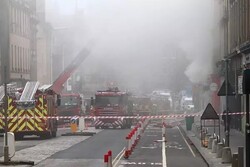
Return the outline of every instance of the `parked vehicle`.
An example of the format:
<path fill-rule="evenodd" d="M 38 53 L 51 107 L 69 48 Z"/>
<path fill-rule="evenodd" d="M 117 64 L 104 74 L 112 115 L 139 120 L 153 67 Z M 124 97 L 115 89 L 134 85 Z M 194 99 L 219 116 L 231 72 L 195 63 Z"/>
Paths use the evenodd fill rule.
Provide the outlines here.
<path fill-rule="evenodd" d="M 129 116 L 133 115 L 132 110 L 132 105 L 133 105 L 131 101 L 129 101 L 129 93 L 124 91 L 121 91 L 117 88 L 109 88 L 108 90 L 102 91 L 97 91 L 95 94 L 95 99 L 92 98 L 91 102 L 92 106 L 91 112 L 92 116 L 110 116 L 110 118 L 95 118 L 94 123 L 94 124 L 97 129 L 100 128 L 119 128 L 117 127 L 124 128 L 130 128 L 132 124 L 132 119 L 127 118 L 123 118 L 122 116 Z M 116 118 L 120 116 L 121 116 L 120 118 Z M 111 117 L 113 116 L 114 118 Z"/>

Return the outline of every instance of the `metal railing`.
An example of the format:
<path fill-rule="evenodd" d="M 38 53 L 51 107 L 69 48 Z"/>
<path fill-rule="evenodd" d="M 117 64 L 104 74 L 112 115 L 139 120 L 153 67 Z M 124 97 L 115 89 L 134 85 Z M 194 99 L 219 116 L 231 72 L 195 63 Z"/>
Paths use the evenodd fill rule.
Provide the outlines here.
<path fill-rule="evenodd" d="M 39 82 L 27 82 L 25 86 L 24 90 L 21 96 L 19 101 L 21 102 L 24 101 L 22 102 L 32 101 L 37 90 L 39 85 Z"/>

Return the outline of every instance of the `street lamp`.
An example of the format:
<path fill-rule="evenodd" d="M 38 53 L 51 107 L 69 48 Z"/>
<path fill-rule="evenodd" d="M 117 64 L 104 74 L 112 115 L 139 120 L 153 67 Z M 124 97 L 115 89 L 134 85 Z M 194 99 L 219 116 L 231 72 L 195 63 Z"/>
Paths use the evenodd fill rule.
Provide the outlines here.
<path fill-rule="evenodd" d="M 4 68 L 4 95 L 5 93 L 4 98 L 4 120 L 5 124 L 4 128 L 5 132 L 5 138 L 4 153 L 4 162 L 7 163 L 9 162 L 9 155 L 8 140 L 8 117 L 7 119 L 8 115 L 7 111 L 8 109 L 8 103 L 7 88 L 7 67 L 5 63 Z"/>
<path fill-rule="evenodd" d="M 228 82 L 229 84 L 228 79 L 228 63 L 229 59 L 226 59 L 225 62 L 226 75 L 225 76 L 225 87 L 226 91 L 225 89 L 226 101 L 226 122 L 225 126 L 226 124 L 225 130 L 226 128 L 225 135 L 225 144 L 228 148 L 230 144 L 229 145 L 230 141 L 229 138 L 230 134 L 228 120 L 229 120 L 228 116 L 229 112 L 228 107 Z"/>

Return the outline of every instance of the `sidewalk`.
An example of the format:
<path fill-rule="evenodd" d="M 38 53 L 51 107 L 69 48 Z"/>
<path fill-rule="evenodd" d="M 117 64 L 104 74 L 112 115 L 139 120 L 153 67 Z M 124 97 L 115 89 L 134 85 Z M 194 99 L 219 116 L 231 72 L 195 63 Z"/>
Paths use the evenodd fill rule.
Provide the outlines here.
<path fill-rule="evenodd" d="M 205 160 L 206 160 L 210 167 L 231 167 L 231 163 L 229 164 L 222 164 L 221 162 L 221 158 L 216 158 L 216 153 L 212 153 L 212 150 L 201 146 L 201 142 L 199 136 L 196 136 L 195 132 L 193 131 L 187 131 L 186 129 L 186 125 L 182 124 L 181 126 L 186 133 L 187 136 L 195 146 L 201 154 Z M 243 133 L 233 129 L 231 129 L 230 134 L 230 146 L 232 154 L 238 152 L 238 147 L 241 146 L 245 146 L 245 139 Z M 225 127 L 221 126 L 221 138 L 224 138 L 225 134 L 224 133 L 224 128 Z M 211 134 L 213 134 L 214 130 L 213 128 L 209 128 L 210 135 Z M 218 130 L 216 132 L 217 135 L 219 135 Z"/>

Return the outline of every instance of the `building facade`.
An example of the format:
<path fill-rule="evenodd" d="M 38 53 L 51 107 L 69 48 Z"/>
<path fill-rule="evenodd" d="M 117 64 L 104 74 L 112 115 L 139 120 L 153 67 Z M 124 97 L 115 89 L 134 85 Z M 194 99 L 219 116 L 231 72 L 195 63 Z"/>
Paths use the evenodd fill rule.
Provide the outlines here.
<path fill-rule="evenodd" d="M 6 67 L 6 74 L 8 82 L 16 82 L 20 86 L 24 86 L 27 81 L 38 81 L 43 84 L 47 84 L 52 83 L 51 74 L 51 57 L 52 53 L 51 49 L 52 45 L 52 29 L 50 25 L 45 21 L 45 0 L 2 0 L 0 6 L 0 36 L 1 60 L 0 66 L 1 72 L 0 78 L 1 84 L 4 82 L 4 67 Z"/>
<path fill-rule="evenodd" d="M 37 48 L 37 79 L 40 83 L 41 84 L 49 84 L 53 83 L 52 78 L 52 45 L 53 33 L 52 26 L 48 23 L 46 22 L 45 17 L 45 0 L 38 0 L 36 4 L 37 8 L 36 13 L 37 11 L 37 16 L 39 21 L 37 25 L 37 42 L 36 40 Z"/>
<path fill-rule="evenodd" d="M 36 0 L 8 0 L 9 18 L 8 17 L 9 24 L 9 63 L 8 61 L 9 69 L 9 73 L 10 81 L 15 81 L 20 85 L 24 85 L 27 80 L 36 80 L 37 76 L 36 73 L 37 65 L 36 42 L 36 30 L 37 32 L 36 26 L 38 22 L 36 15 Z"/>
<path fill-rule="evenodd" d="M 224 38 L 221 40 L 224 40 L 224 58 L 220 62 L 223 81 L 228 70 L 228 81 L 233 91 L 228 93 L 232 94 L 228 98 L 228 106 L 229 112 L 235 113 L 244 112 L 245 110 L 245 97 L 242 93 L 242 73 L 245 68 L 250 68 L 250 60 L 249 62 L 250 52 L 250 1 L 248 0 L 224 0 L 224 4 L 223 15 L 221 23 L 223 24 L 224 32 Z M 231 128 L 233 128 L 244 131 L 245 121 L 245 115 L 241 114 L 238 114 L 231 117 Z M 228 61 L 228 67 L 226 67 L 224 59 Z"/>

